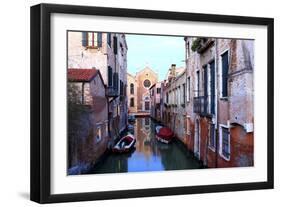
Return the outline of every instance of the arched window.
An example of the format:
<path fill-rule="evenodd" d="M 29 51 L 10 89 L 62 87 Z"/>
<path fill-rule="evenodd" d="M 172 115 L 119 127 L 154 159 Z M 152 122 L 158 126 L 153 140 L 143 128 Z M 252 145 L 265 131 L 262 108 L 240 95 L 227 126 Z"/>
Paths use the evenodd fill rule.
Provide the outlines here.
<path fill-rule="evenodd" d="M 132 82 L 130 85 L 130 94 L 134 94 L 134 84 Z"/>
<path fill-rule="evenodd" d="M 131 98 L 130 101 L 130 107 L 134 107 L 134 98 Z"/>

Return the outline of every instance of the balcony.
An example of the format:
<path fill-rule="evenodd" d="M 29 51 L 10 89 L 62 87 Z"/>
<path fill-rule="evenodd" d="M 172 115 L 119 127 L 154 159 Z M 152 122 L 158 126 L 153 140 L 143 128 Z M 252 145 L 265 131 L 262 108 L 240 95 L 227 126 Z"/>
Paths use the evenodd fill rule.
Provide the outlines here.
<path fill-rule="evenodd" d="M 109 97 L 118 97 L 119 95 L 118 89 L 113 87 L 107 87 L 106 92 L 106 96 Z"/>
<path fill-rule="evenodd" d="M 208 98 L 205 96 L 197 96 L 199 97 L 194 97 L 193 112 L 199 114 L 201 116 L 213 117 L 212 116 L 212 114 L 215 114 L 210 112 L 210 106 L 209 108 Z"/>
<path fill-rule="evenodd" d="M 192 46 L 192 50 L 195 51 L 196 51 L 200 54 L 204 53 L 209 47 L 213 46 L 214 42 L 214 40 L 210 38 L 198 38 L 193 42 Z"/>

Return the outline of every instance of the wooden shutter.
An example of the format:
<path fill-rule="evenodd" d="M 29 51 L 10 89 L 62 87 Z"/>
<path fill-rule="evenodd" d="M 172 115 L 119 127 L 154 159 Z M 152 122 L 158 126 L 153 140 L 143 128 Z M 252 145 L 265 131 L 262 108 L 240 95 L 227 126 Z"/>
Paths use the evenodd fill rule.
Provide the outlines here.
<path fill-rule="evenodd" d="M 117 38 L 115 35 L 113 38 L 113 44 L 114 54 L 117 54 L 118 49 L 118 45 Z"/>
<path fill-rule="evenodd" d="M 225 52 L 222 56 L 222 97 L 227 97 L 228 95 L 228 66 L 229 68 L 228 61 L 228 52 Z"/>
<path fill-rule="evenodd" d="M 100 31 L 97 35 L 97 37 L 98 39 L 97 38 L 98 47 L 102 47 L 102 34 Z"/>
<path fill-rule="evenodd" d="M 113 75 L 112 69 L 109 65 L 108 67 L 108 86 L 111 87 L 112 87 L 113 83 L 112 85 L 112 79 L 113 79 L 112 75 Z"/>
<path fill-rule="evenodd" d="M 107 33 L 107 43 L 111 48 L 111 33 Z"/>
<path fill-rule="evenodd" d="M 210 93 L 211 97 L 211 114 L 215 114 L 215 63 L 213 60 L 210 64 L 210 87 L 211 95 Z"/>
<path fill-rule="evenodd" d="M 119 82 L 119 77 L 117 72 L 114 72 L 113 77 L 113 86 L 115 90 L 118 90 L 119 86 L 118 88 Z"/>
<path fill-rule="evenodd" d="M 88 33 L 86 32 L 82 32 L 82 45 L 83 47 L 87 47 L 88 45 Z"/>
<path fill-rule="evenodd" d="M 204 78 L 204 112 L 205 114 L 209 111 L 207 110 L 208 108 L 208 68 L 206 64 L 203 68 Z"/>

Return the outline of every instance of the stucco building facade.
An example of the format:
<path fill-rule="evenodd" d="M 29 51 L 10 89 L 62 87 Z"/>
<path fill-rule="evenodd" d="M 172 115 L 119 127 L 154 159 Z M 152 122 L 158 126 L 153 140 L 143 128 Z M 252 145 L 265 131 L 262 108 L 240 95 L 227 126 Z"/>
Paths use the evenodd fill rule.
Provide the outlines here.
<path fill-rule="evenodd" d="M 106 150 L 109 141 L 108 124 L 108 103 L 105 95 L 106 89 L 103 80 L 99 71 L 95 69 L 68 69 L 68 108 L 68 154 L 68 174 L 80 174 L 86 172 L 89 168 L 97 163 Z"/>
<path fill-rule="evenodd" d="M 109 126 L 109 132 L 113 139 L 117 137 L 119 133 L 126 128 L 127 118 L 127 83 L 127 46 L 126 39 L 124 34 L 116 33 L 86 32 L 77 32 L 73 31 L 68 33 L 68 68 L 88 68 L 86 69 L 98 68 L 103 79 L 106 89 L 106 95 L 108 102 Z"/>

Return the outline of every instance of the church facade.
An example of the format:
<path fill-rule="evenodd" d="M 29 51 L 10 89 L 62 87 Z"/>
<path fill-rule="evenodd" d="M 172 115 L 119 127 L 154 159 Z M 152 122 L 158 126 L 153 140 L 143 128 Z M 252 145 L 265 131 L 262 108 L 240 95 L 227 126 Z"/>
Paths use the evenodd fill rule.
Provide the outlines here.
<path fill-rule="evenodd" d="M 158 74 L 154 72 L 151 68 L 147 67 L 145 67 L 145 68 L 136 73 L 135 77 L 134 75 L 128 73 L 127 76 L 128 88 L 127 86 L 128 101 L 128 105 L 129 113 L 150 113 L 151 105 L 151 99 L 149 91 L 149 88 L 158 81 Z"/>

